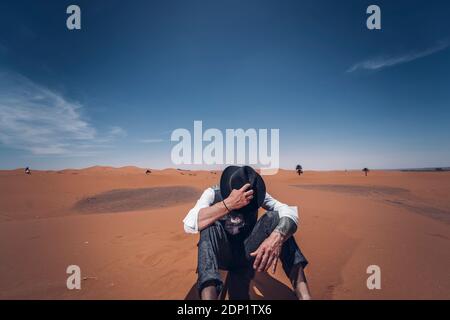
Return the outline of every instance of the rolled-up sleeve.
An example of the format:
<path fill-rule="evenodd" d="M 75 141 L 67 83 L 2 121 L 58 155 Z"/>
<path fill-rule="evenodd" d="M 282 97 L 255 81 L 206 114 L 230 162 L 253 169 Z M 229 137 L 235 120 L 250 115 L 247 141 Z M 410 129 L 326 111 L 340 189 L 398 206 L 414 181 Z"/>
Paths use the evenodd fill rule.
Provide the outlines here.
<path fill-rule="evenodd" d="M 295 206 L 289 206 L 286 204 L 280 202 L 267 193 L 266 192 L 266 196 L 262 206 L 265 210 L 272 211 L 276 211 L 279 213 L 279 217 L 287 217 L 291 219 L 298 225 L 299 223 L 298 208 Z"/>
<path fill-rule="evenodd" d="M 198 233 L 198 215 L 200 210 L 207 207 L 211 206 L 214 201 L 214 190 L 211 188 L 207 188 L 203 193 L 199 199 L 194 207 L 190 210 L 186 216 L 183 221 L 184 225 L 184 229 L 186 233 Z"/>

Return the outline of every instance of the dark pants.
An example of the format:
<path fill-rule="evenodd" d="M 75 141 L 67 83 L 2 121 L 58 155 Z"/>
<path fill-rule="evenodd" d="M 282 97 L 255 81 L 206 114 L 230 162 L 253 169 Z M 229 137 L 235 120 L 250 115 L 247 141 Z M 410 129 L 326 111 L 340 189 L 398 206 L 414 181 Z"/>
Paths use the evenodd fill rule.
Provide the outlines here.
<path fill-rule="evenodd" d="M 199 293 L 205 286 L 214 285 L 219 293 L 222 289 L 223 284 L 218 269 L 227 270 L 236 274 L 242 276 L 243 282 L 250 282 L 254 275 L 253 264 L 255 258 L 250 256 L 272 232 L 278 224 L 279 220 L 278 212 L 272 211 L 264 214 L 256 223 L 248 237 L 233 236 L 226 232 L 221 223 L 218 221 L 201 231 L 198 246 L 198 284 Z M 280 257 L 284 271 L 289 276 L 293 267 L 300 263 L 304 268 L 308 263 L 299 248 L 294 238 L 290 237 L 283 244 Z"/>

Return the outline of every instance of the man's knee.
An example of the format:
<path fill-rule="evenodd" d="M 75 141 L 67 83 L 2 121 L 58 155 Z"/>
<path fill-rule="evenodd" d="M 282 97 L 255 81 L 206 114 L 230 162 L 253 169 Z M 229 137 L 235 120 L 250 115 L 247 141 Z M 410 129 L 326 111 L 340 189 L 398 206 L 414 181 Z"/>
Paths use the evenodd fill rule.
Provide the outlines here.
<path fill-rule="evenodd" d="M 271 230 L 275 229 L 279 222 L 279 216 L 278 211 L 268 211 L 260 218 L 262 223 L 266 226 L 265 227 Z"/>
<path fill-rule="evenodd" d="M 278 211 L 267 211 L 263 217 L 264 217 L 268 219 L 279 219 L 279 216 Z"/>
<path fill-rule="evenodd" d="M 254 252 L 269 235 L 271 234 L 278 224 L 279 220 L 279 216 L 277 211 L 268 211 L 263 215 L 261 216 L 255 226 L 250 235 L 244 242 L 245 249 L 246 253 L 246 257 L 248 261 L 252 261 L 255 259 L 249 255 Z"/>
<path fill-rule="evenodd" d="M 216 222 L 205 228 L 200 231 L 200 242 L 204 241 L 208 241 L 209 242 L 213 239 L 219 237 L 221 237 L 221 226 L 219 222 Z"/>

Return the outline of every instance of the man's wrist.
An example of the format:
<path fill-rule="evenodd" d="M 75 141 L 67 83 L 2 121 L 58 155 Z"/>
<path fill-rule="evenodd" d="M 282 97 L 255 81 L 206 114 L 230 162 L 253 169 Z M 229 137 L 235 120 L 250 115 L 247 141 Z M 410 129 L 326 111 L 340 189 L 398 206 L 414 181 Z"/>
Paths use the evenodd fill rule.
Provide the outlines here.
<path fill-rule="evenodd" d="M 227 207 L 225 208 L 229 211 L 227 212 L 230 212 L 234 210 L 234 208 L 229 198 L 227 198 L 223 200 L 224 207 L 225 206 Z"/>
<path fill-rule="evenodd" d="M 223 200 L 222 203 L 224 207 L 227 212 L 228 213 L 229 213 L 234 210 L 228 198 L 227 198 Z"/>
<path fill-rule="evenodd" d="M 272 237 L 276 240 L 281 241 L 279 242 L 284 242 L 286 238 L 286 235 L 285 235 L 280 231 L 276 229 L 272 232 L 271 237 Z"/>
<path fill-rule="evenodd" d="M 224 208 L 225 206 L 225 209 L 228 213 L 232 210 L 230 210 L 225 202 L 225 200 L 222 201 Z"/>

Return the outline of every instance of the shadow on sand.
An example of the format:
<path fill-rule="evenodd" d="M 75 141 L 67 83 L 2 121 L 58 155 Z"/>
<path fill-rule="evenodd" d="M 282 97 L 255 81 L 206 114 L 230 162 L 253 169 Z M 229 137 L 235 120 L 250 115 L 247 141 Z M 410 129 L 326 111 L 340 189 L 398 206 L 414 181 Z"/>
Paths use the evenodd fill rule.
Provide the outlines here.
<path fill-rule="evenodd" d="M 227 294 L 226 298 L 229 298 L 230 295 L 237 298 L 246 296 L 246 289 L 249 294 L 251 300 L 297 300 L 296 296 L 292 289 L 266 273 L 257 273 L 252 281 L 248 284 L 243 281 L 238 277 L 234 277 L 232 273 L 228 273 L 226 282 Z M 196 284 L 194 284 L 186 295 L 185 300 L 198 300 L 200 299 L 198 294 Z"/>
<path fill-rule="evenodd" d="M 195 188 L 187 186 L 168 186 L 166 187 L 134 188 L 130 189 L 118 189 L 107 191 L 102 193 L 89 196 L 78 201 L 73 207 L 74 210 L 83 213 L 107 213 L 131 211 L 156 208 L 162 208 L 192 201 L 198 198 L 202 191 Z"/>

